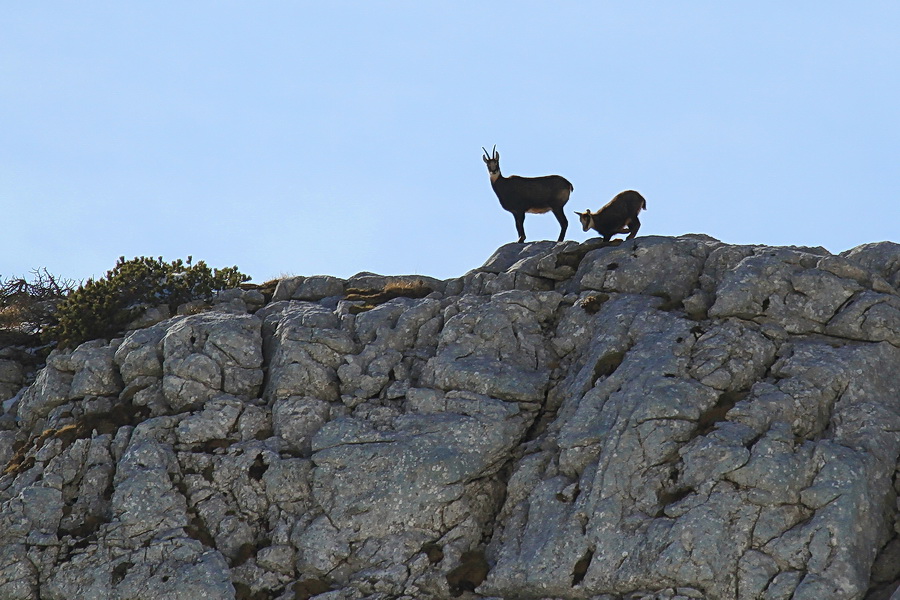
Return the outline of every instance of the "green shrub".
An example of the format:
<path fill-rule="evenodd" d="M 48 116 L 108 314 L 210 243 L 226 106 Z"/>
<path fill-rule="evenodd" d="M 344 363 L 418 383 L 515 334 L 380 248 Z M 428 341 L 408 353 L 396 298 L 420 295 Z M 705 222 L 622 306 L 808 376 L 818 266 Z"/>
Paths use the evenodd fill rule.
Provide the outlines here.
<path fill-rule="evenodd" d="M 147 308 L 164 304 L 174 313 L 179 305 L 194 300 L 211 300 L 215 292 L 236 287 L 250 279 L 235 267 L 211 270 L 202 260 L 192 266 L 190 256 L 186 264 L 179 259 L 170 263 L 164 262 L 162 258 L 137 257 L 127 261 L 121 256 L 115 267 L 99 280 L 90 280 L 68 295 L 59 305 L 55 314 L 56 324 L 45 329 L 43 335 L 46 342 L 57 342 L 58 347 L 69 348 L 88 340 L 113 337 L 123 332 L 128 324 Z"/>

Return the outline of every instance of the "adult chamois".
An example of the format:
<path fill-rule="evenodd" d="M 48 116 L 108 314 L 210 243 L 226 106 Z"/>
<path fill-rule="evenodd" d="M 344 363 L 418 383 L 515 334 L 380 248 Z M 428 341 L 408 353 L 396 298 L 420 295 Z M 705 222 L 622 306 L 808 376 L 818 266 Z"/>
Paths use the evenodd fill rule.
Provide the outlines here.
<path fill-rule="evenodd" d="M 608 242 L 612 236 L 618 233 L 628 233 L 627 240 L 635 237 L 641 225 L 637 215 L 642 208 L 646 211 L 646 202 L 641 194 L 633 190 L 627 190 L 618 194 L 608 203 L 595 213 L 591 213 L 589 209 L 582 213 L 575 211 L 579 218 L 585 232 L 592 228 L 603 236 L 604 242 Z"/>
<path fill-rule="evenodd" d="M 561 230 L 558 241 L 563 241 L 568 224 L 563 208 L 574 188 L 569 181 L 558 175 L 552 175 L 532 178 L 515 176 L 505 177 L 501 174 L 499 164 L 499 154 L 494 146 L 493 153 L 490 157 L 485 148 L 483 159 L 488 169 L 492 187 L 499 200 L 502 207 L 514 215 L 519 244 L 525 241 L 524 220 L 526 213 L 540 214 L 552 211 L 561 226 Z"/>

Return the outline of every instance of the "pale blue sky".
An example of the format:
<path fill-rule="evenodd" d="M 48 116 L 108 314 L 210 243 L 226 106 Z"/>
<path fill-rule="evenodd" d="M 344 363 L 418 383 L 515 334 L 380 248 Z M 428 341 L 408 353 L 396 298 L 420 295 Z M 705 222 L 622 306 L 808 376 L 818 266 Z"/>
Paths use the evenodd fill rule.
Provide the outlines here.
<path fill-rule="evenodd" d="M 639 189 L 648 200 L 641 235 L 703 232 L 730 243 L 822 245 L 835 253 L 866 242 L 900 238 L 900 2 L 746 2 L 79 2 L 9 2 L 0 11 L 0 276 L 21 275 L 38 266 L 72 279 L 103 275 L 121 255 L 201 259 L 216 267 L 236 265 L 259 282 L 284 274 L 349 276 L 360 271 L 454 277 L 480 265 L 499 245 L 516 240 L 513 217 L 501 209 L 490 187 L 480 147 L 498 145 L 504 175 L 562 174 L 573 183 L 568 239 L 585 240 L 572 210 L 597 209 L 622 189 Z M 555 239 L 559 228 L 551 214 L 526 217 L 528 240 Z"/>

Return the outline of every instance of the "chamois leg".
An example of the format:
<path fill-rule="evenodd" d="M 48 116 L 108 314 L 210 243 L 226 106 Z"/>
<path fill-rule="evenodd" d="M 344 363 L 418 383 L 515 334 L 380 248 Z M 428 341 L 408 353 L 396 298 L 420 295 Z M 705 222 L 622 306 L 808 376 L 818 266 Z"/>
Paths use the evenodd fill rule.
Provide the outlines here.
<path fill-rule="evenodd" d="M 637 216 L 633 216 L 630 220 L 629 226 L 630 232 L 626 239 L 631 239 L 635 237 L 641 225 L 639 220 Z"/>
<path fill-rule="evenodd" d="M 562 206 L 552 209 L 553 213 L 556 217 L 560 225 L 561 229 L 560 236 L 559 234 L 558 242 L 562 242 L 564 239 L 568 224 L 568 222 L 563 210 Z"/>
<path fill-rule="evenodd" d="M 524 225 L 525 213 L 513 213 L 515 220 L 516 228 L 519 235 L 517 242 L 522 244 L 525 240 L 525 236 Z"/>

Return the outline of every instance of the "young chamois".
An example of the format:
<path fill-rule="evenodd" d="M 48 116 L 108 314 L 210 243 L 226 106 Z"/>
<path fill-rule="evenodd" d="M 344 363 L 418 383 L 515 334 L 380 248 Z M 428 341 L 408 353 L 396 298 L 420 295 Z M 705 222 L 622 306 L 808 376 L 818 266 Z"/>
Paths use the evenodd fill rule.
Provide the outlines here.
<path fill-rule="evenodd" d="M 608 242 L 613 235 L 620 233 L 628 233 L 627 240 L 635 237 L 640 227 L 640 222 L 638 218 L 638 214 L 642 208 L 646 211 L 646 202 L 639 192 L 628 190 L 620 193 L 598 211 L 592 214 L 589 209 L 582 213 L 575 211 L 579 218 L 585 232 L 592 228 L 603 236 L 604 242 Z"/>
<path fill-rule="evenodd" d="M 525 241 L 524 220 L 526 213 L 540 214 L 552 211 L 561 226 L 561 230 L 558 241 L 563 241 L 568 224 L 563 208 L 569 198 L 570 192 L 574 189 L 571 183 L 559 175 L 552 175 L 532 178 L 515 176 L 505 177 L 501 174 L 499 164 L 499 154 L 494 146 L 493 155 L 489 156 L 485 148 L 483 159 L 488 169 L 492 187 L 499 200 L 502 207 L 514 215 L 519 244 Z"/>

